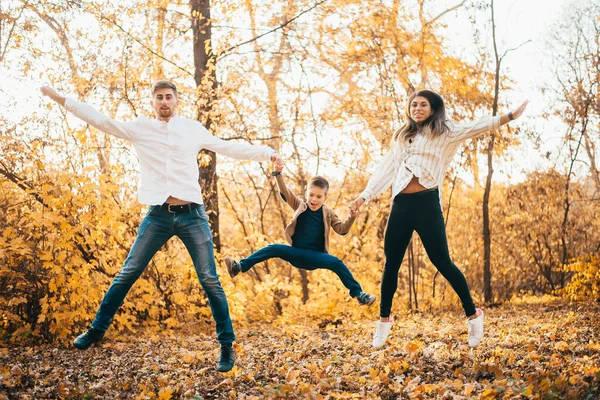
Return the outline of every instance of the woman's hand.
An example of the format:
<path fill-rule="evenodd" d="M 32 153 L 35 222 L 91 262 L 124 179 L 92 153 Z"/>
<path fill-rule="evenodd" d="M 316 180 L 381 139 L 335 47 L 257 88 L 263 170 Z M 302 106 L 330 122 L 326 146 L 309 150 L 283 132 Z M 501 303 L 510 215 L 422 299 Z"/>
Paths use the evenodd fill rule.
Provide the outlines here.
<path fill-rule="evenodd" d="M 358 198 L 352 201 L 349 205 L 350 214 L 353 216 L 357 215 L 358 213 L 359 208 L 364 204 L 365 200 L 364 198 L 360 197 L 358 197 Z"/>
<path fill-rule="evenodd" d="M 48 97 L 62 106 L 64 107 L 66 98 L 62 95 L 57 92 L 56 91 L 53 87 L 45 85 L 47 86 L 41 86 L 40 91 L 43 95 Z"/>
<path fill-rule="evenodd" d="M 529 100 L 527 100 L 524 102 L 512 112 L 513 119 L 517 119 L 522 115 L 526 108 L 529 103 Z"/>

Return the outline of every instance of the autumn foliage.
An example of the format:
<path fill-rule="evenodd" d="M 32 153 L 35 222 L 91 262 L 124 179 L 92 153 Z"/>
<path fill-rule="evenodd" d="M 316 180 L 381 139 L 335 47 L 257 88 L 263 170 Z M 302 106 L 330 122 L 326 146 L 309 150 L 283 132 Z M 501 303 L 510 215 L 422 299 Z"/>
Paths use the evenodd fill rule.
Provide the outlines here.
<path fill-rule="evenodd" d="M 23 347 L 0 350 L 0 373 L 4 376 L 3 387 L 6 392 L 32 398 L 76 398 L 199 399 L 318 399 L 479 398 L 557 398 L 580 399 L 597 397 L 600 383 L 598 329 L 595 320 L 599 311 L 597 305 L 577 308 L 551 298 L 527 298 L 529 299 L 489 310 L 487 344 L 473 351 L 467 347 L 464 325 L 455 323 L 460 313 L 402 313 L 386 348 L 374 352 L 370 346 L 371 322 L 337 314 L 336 320 L 325 320 L 320 324 L 283 318 L 268 324 L 259 322 L 237 331 L 239 340 L 235 344 L 238 361 L 232 371 L 222 375 L 214 372 L 214 360 L 217 355 L 211 333 L 183 328 L 134 336 L 113 334 L 101 345 L 83 352 L 71 348 L 41 347 Z M 338 311 L 344 312 L 352 307 L 348 304 L 339 304 Z"/>

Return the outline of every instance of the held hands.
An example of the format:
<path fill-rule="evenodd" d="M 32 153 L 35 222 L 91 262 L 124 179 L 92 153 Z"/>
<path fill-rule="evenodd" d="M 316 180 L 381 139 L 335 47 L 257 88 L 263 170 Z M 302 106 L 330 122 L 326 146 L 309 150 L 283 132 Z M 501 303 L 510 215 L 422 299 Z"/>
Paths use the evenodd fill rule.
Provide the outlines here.
<path fill-rule="evenodd" d="M 353 201 L 349 204 L 350 215 L 354 217 L 358 214 L 358 211 L 360 207 L 364 204 L 365 200 L 364 198 L 360 197 L 359 197 Z"/>
<path fill-rule="evenodd" d="M 271 160 L 274 164 L 274 171 L 279 172 L 281 172 L 283 169 L 284 165 L 283 161 L 278 154 L 279 153 L 273 153 L 271 156 Z"/>
<path fill-rule="evenodd" d="M 281 161 L 280 163 L 276 162 L 275 161 L 274 167 L 274 171 L 278 172 L 282 172 L 282 171 L 284 167 L 284 163 Z"/>

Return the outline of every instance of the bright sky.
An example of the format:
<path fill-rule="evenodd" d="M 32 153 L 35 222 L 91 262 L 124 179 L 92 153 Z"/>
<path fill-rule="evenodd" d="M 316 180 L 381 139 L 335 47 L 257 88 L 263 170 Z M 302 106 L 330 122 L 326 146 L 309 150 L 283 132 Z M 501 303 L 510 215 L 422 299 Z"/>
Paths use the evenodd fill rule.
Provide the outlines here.
<path fill-rule="evenodd" d="M 502 60 L 501 73 L 514 81 L 511 92 L 500 93 L 500 100 L 515 107 L 527 98 L 531 101 L 526 112 L 517 124 L 543 133 L 544 141 L 542 152 L 551 151 L 557 155 L 560 144 L 559 135 L 565 131 L 559 122 L 542 121 L 538 116 L 549 107 L 549 99 L 542 94 L 540 87 L 547 87 L 554 77 L 550 68 L 549 55 L 544 53 L 545 45 L 550 28 L 564 11 L 570 0 L 496 0 L 494 3 L 498 49 L 500 54 L 509 49 L 515 48 L 524 43 L 529 42 L 509 54 Z M 524 179 L 523 170 L 528 171 L 551 166 L 551 162 L 539 156 L 540 151 L 533 148 L 532 143 L 525 141 L 519 149 L 515 149 L 510 153 L 516 161 L 500 163 L 495 169 L 494 180 L 506 180 L 515 183 Z M 447 42 L 457 49 L 462 54 L 468 55 L 472 46 L 473 29 L 464 12 L 456 11 L 445 17 L 444 22 L 448 24 Z M 490 55 L 493 57 L 491 30 L 489 28 L 490 10 L 479 12 L 480 41 L 489 46 Z M 443 4 L 456 4 L 460 1 L 445 0 Z M 482 158 L 480 167 L 488 170 Z M 484 1 L 474 0 L 480 4 Z"/>

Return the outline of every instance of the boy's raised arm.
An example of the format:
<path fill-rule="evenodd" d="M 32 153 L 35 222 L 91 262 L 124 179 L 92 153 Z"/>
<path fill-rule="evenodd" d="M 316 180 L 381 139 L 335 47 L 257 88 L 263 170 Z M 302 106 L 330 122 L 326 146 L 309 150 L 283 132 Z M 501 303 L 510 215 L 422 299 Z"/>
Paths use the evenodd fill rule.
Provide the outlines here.
<path fill-rule="evenodd" d="M 280 159 L 275 162 L 273 175 L 275 175 L 277 184 L 279 189 L 280 195 L 285 202 L 294 210 L 300 205 L 301 201 L 297 196 L 290 191 L 286 185 L 281 173 L 283 169 L 283 163 Z"/>

